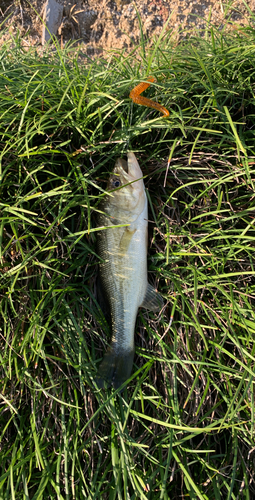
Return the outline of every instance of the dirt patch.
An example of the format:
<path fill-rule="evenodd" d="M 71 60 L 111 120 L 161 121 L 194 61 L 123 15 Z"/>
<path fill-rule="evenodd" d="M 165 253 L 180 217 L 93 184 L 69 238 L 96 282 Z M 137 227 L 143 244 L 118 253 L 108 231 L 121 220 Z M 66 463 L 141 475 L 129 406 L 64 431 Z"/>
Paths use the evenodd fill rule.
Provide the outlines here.
<path fill-rule="evenodd" d="M 64 7 L 63 16 L 59 23 L 57 37 L 64 46 L 68 40 L 76 40 L 89 55 L 113 48 L 128 49 L 139 43 L 140 39 L 140 29 L 136 8 L 140 15 L 143 27 L 144 34 L 150 38 L 154 35 L 159 35 L 165 22 L 170 18 L 168 29 L 174 31 L 177 37 L 181 29 L 189 30 L 195 27 L 201 31 L 205 29 L 209 18 L 212 24 L 221 28 L 230 28 L 247 24 L 248 12 L 242 0 L 231 1 L 226 2 L 217 0 L 192 1 L 188 0 L 136 0 L 136 4 L 130 0 L 57 0 Z M 2 41 L 19 31 L 22 37 L 25 46 L 40 45 L 42 41 L 42 20 L 44 12 L 45 0 L 33 0 L 29 3 L 25 0 L 2 0 L 0 8 L 0 20 L 2 32 L 7 29 L 2 37 Z M 255 0 L 246 0 L 250 10 L 255 11 Z"/>

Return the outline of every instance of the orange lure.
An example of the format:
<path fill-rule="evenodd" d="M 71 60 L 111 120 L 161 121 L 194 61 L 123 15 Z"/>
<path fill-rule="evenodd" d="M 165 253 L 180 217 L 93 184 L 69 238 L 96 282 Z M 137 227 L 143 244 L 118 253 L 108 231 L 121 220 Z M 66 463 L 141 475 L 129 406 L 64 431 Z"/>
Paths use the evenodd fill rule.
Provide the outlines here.
<path fill-rule="evenodd" d="M 134 103 L 138 104 L 155 109 L 161 112 L 165 117 L 169 117 L 169 112 L 166 108 L 154 101 L 150 99 L 144 97 L 140 95 L 141 93 L 149 87 L 151 83 L 156 81 L 155 77 L 151 77 L 147 79 L 147 82 L 143 82 L 138 85 L 131 91 L 129 96 L 132 100 Z"/>

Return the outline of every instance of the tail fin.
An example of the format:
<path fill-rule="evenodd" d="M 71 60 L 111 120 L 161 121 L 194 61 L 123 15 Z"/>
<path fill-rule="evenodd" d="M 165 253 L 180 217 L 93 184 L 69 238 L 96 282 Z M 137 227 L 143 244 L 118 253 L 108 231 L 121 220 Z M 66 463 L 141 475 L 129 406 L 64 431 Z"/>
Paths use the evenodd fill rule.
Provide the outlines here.
<path fill-rule="evenodd" d="M 132 370 L 134 354 L 134 350 L 116 352 L 111 345 L 106 352 L 98 370 L 98 375 L 96 378 L 96 382 L 99 388 L 109 387 L 111 384 L 116 389 L 120 387 L 130 376 Z"/>

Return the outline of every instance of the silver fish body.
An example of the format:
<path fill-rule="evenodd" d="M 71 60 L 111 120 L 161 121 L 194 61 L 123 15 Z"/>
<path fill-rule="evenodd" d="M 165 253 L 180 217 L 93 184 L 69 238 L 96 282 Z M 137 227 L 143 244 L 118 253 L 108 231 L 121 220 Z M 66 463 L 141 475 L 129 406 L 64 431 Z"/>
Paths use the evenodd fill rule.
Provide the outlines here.
<path fill-rule="evenodd" d="M 98 232 L 98 253 L 103 261 L 100 265 L 100 275 L 103 291 L 107 298 L 110 308 L 112 327 L 112 340 L 99 367 L 97 383 L 100 388 L 111 384 L 116 388 L 120 387 L 130 376 L 132 369 L 135 348 L 134 343 L 134 331 L 138 308 L 143 307 L 156 311 L 162 303 L 161 296 L 147 283 L 147 250 L 148 212 L 147 199 L 142 176 L 142 172 L 134 154 L 130 152 L 128 156 L 128 162 L 118 158 L 114 168 L 113 173 L 110 177 L 107 189 L 109 193 L 104 199 L 100 207 L 101 212 L 98 218 L 98 225 L 108 228 Z"/>

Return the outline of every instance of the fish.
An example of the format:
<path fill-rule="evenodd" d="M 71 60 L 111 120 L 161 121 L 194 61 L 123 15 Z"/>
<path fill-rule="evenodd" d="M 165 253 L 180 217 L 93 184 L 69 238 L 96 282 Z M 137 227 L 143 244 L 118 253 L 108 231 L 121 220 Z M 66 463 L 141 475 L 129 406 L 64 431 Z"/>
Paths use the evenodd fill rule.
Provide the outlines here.
<path fill-rule="evenodd" d="M 142 171 L 133 152 L 128 152 L 126 162 L 123 158 L 118 158 L 109 179 L 105 195 L 99 207 L 98 228 L 102 227 L 97 236 L 97 252 L 100 258 L 99 273 L 103 296 L 106 297 L 110 312 L 112 332 L 111 342 L 98 369 L 96 380 L 97 385 L 100 389 L 112 385 L 116 390 L 129 379 L 132 371 L 135 348 L 134 337 L 136 318 L 140 306 L 155 312 L 161 309 L 163 302 L 161 295 L 148 283 L 147 274 L 148 218 L 148 206 Z"/>

